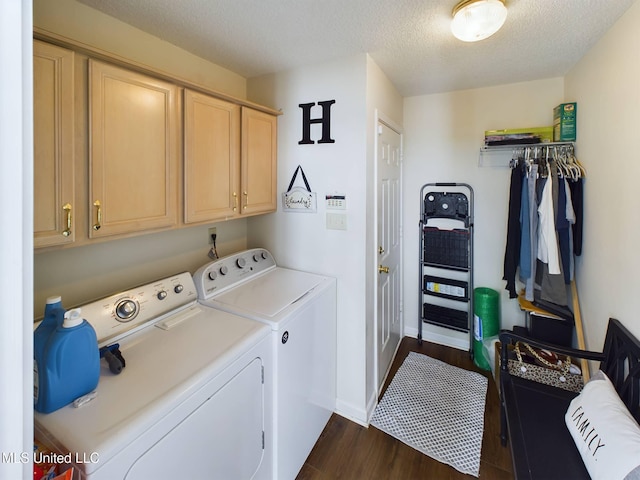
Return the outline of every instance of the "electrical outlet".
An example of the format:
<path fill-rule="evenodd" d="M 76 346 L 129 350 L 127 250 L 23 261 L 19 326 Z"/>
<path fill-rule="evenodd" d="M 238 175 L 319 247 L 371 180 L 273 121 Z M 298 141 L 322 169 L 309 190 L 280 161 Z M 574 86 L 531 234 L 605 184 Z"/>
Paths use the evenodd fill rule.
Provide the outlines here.
<path fill-rule="evenodd" d="M 208 229 L 208 243 L 212 245 L 213 245 L 213 239 L 212 235 L 216 235 L 216 227 L 212 227 Z"/>

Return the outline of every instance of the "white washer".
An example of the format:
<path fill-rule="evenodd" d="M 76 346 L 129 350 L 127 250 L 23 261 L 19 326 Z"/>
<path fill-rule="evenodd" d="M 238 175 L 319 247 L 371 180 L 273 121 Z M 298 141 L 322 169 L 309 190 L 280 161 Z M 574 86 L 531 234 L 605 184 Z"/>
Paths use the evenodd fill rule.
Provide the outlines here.
<path fill-rule="evenodd" d="M 336 280 L 329 277 L 277 267 L 272 255 L 266 249 L 252 249 L 231 255 L 205 265 L 194 274 L 198 297 L 203 304 L 265 323 L 271 327 L 274 368 L 274 479 L 283 480 L 295 478 L 335 408 L 336 400 Z"/>
<path fill-rule="evenodd" d="M 272 444 L 264 440 L 272 437 L 272 371 L 270 329 L 261 323 L 197 304 L 195 286 L 190 273 L 184 273 L 102 299 L 82 307 L 82 315 L 95 327 L 100 348 L 118 342 L 127 365 L 119 375 L 112 374 L 103 359 L 96 398 L 77 408 L 69 405 L 49 414 L 34 414 L 36 434 L 60 450 L 80 473 L 80 477 L 92 480 L 121 479 L 134 480 L 191 478 L 272 479 Z"/>

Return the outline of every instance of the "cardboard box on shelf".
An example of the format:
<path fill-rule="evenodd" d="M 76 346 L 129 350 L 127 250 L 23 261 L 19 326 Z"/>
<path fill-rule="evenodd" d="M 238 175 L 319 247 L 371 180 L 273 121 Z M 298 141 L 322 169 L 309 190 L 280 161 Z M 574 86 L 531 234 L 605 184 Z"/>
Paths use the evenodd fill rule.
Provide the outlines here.
<path fill-rule="evenodd" d="M 555 142 L 576 141 L 576 129 L 577 105 L 576 101 L 571 103 L 564 103 L 557 106 L 554 109 L 553 140 Z"/>

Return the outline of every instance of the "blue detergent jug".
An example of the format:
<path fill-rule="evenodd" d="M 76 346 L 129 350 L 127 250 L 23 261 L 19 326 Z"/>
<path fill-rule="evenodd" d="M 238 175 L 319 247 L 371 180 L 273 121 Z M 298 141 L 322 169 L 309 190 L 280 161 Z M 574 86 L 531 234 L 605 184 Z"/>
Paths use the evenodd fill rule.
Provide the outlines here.
<path fill-rule="evenodd" d="M 43 366 L 45 349 L 50 336 L 63 321 L 65 312 L 62 306 L 62 301 L 60 296 L 51 296 L 46 299 L 44 318 L 34 332 L 34 394 L 34 407 L 38 409 L 38 402 L 41 397 L 39 394 L 40 376 L 44 378 L 45 372 Z"/>
<path fill-rule="evenodd" d="M 76 399 L 94 390 L 98 384 L 100 369 L 100 359 L 96 333 L 92 326 L 82 318 L 80 308 L 66 311 L 62 325 L 58 326 L 51 335 L 45 349 L 43 366 L 45 370 L 45 375 L 40 375 L 39 396 L 36 406 L 36 410 L 43 413 L 50 413 L 66 405 Z"/>

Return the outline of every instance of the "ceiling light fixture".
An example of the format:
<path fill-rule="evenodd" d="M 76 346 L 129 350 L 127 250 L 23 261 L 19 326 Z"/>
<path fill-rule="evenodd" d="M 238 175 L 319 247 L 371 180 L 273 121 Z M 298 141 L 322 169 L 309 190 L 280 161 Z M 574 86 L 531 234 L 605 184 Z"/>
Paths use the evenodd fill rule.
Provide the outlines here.
<path fill-rule="evenodd" d="M 505 22 L 507 14 L 507 9 L 503 0 L 464 0 L 457 5 L 453 10 L 453 19 L 451 25 L 451 30 L 454 36 L 459 39 L 466 42 L 472 42 L 482 40 L 489 37 L 498 31 Z"/>

